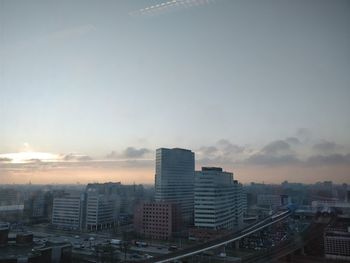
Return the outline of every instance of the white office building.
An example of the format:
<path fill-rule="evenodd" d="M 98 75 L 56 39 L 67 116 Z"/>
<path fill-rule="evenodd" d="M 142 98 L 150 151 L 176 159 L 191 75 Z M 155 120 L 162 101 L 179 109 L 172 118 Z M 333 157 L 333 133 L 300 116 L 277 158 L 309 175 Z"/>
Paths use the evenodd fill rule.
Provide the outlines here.
<path fill-rule="evenodd" d="M 243 202 L 242 185 L 233 180 L 233 173 L 225 172 L 221 168 L 213 167 L 203 167 L 201 171 L 196 172 L 195 178 L 194 205 L 194 222 L 196 227 L 219 230 L 220 229 L 238 229 L 242 226 L 243 218 Z"/>
<path fill-rule="evenodd" d="M 161 148 L 156 150 L 156 163 L 155 186 L 155 200 L 178 204 L 180 207 L 182 220 L 184 224 L 193 224 L 194 192 L 194 153 L 189 150 L 177 148 L 171 149 Z"/>
<path fill-rule="evenodd" d="M 98 194 L 87 194 L 86 215 L 86 230 L 99 230 L 109 228 L 111 228 L 115 222 L 114 213 L 114 203 L 112 199 L 107 196 Z"/>
<path fill-rule="evenodd" d="M 76 230 L 80 230 L 84 227 L 83 221 L 84 217 L 83 212 L 84 212 L 85 194 L 76 194 L 75 195 L 71 195 L 63 197 L 58 198 L 54 198 L 53 203 L 52 220 L 52 224 L 60 228 Z"/>

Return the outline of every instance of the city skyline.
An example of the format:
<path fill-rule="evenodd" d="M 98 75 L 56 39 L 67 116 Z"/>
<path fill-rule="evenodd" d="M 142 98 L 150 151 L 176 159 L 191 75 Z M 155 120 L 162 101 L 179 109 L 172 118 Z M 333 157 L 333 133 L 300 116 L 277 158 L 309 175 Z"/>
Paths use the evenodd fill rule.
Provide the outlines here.
<path fill-rule="evenodd" d="M 195 165 L 195 170 L 199 171 L 202 167 L 209 166 L 213 167 L 224 166 L 225 170 L 233 172 L 238 180 L 246 184 L 251 182 L 266 183 L 280 183 L 284 181 L 306 183 L 312 183 L 331 180 L 335 183 L 348 183 L 348 170 L 349 154 L 312 155 L 304 159 L 300 159 L 287 141 L 296 141 L 296 138 L 290 137 L 285 140 L 275 141 L 263 147 L 260 151 L 254 152 L 245 159 L 233 161 L 231 154 L 228 150 L 234 148 L 236 154 L 244 150 L 237 150 L 238 146 L 222 140 L 217 143 L 221 147 L 203 147 L 196 152 Z M 154 151 L 143 149 L 128 148 L 123 152 L 133 152 L 136 156 L 136 152 L 144 152 L 140 156 L 129 159 L 116 159 L 106 156 L 102 159 L 94 159 L 89 156 L 72 154 L 66 155 L 30 152 L 22 152 L 17 155 L 28 157 L 35 153 L 43 159 L 10 159 L 5 156 L 16 156 L 16 153 L 0 155 L 2 175 L 9 175 L 9 181 L 3 180 L 3 184 L 15 183 L 20 184 L 31 183 L 38 184 L 68 184 L 113 181 L 119 181 L 123 183 L 154 184 L 154 179 L 156 160 Z M 313 145 L 313 149 L 326 147 L 328 142 Z M 42 179 L 51 173 L 59 176 L 46 180 Z M 327 172 L 318 176 L 310 176 L 318 172 Z M 278 174 L 268 175 L 265 171 L 271 171 Z M 339 172 L 330 177 L 329 174 L 335 171 Z M 121 156 L 114 152 L 109 155 Z M 283 155 L 277 155 L 281 152 L 287 152 Z M 150 159 L 142 158 L 146 154 Z M 18 181 L 16 175 L 21 175 Z"/>
<path fill-rule="evenodd" d="M 337 183 L 350 183 L 350 103 L 350 22 L 348 1 L 261 1 L 191 1 L 187 5 L 183 0 L 173 4 L 160 1 L 105 1 L 103 5 L 95 1 L 63 1 L 59 3 L 35 0 L 30 3 L 0 0 L 0 143 L 0 183 L 77 183 L 115 181 L 154 184 L 155 149 L 163 147 L 192 149 L 196 154 L 196 170 L 203 166 L 218 166 L 234 173 L 236 179 L 244 183 L 255 182 L 278 183 L 284 181 L 311 183 L 319 181 L 331 180 Z"/>

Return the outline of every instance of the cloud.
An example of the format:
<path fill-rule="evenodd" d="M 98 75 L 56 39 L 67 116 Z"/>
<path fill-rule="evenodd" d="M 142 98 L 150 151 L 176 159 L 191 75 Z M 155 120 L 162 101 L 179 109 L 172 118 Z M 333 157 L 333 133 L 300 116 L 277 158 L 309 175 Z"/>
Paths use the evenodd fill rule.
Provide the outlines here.
<path fill-rule="evenodd" d="M 30 160 L 29 158 L 28 163 L 34 163 L 38 164 L 42 163 L 42 160 L 35 158 L 31 159 Z"/>
<path fill-rule="evenodd" d="M 113 171 L 123 169 L 150 169 L 154 164 L 154 160 L 150 158 L 146 159 L 141 157 L 143 157 L 152 151 L 143 147 L 139 149 L 132 147 L 128 147 L 120 154 L 114 151 L 107 155 L 108 158 L 93 158 L 87 155 L 75 153 L 53 155 L 57 157 L 48 159 L 47 158 L 41 159 L 41 157 L 46 157 L 46 155 L 41 154 L 28 155 L 31 156 L 38 156 L 38 158 L 28 158 L 20 162 L 15 162 L 6 156 L 0 156 L 0 172 L 2 175 L 7 174 L 26 175 L 25 176 L 31 175 L 35 172 L 40 171 L 51 172 L 74 171 L 99 170 L 108 171 Z M 2 155 L 8 155 L 7 153 Z"/>
<path fill-rule="evenodd" d="M 312 166 L 343 165 L 343 164 L 350 165 L 350 154 L 332 153 L 333 154 L 324 155 L 320 154 L 301 157 L 304 155 L 299 154 L 292 149 L 291 144 L 298 145 L 302 144 L 297 138 L 296 140 L 292 137 L 282 140 L 277 140 L 270 143 L 263 147 L 259 152 L 252 155 L 245 159 L 243 163 L 250 165 L 279 166 L 297 165 L 306 166 Z M 322 152 L 331 152 L 337 150 L 340 146 L 333 142 L 325 141 L 321 142 L 312 146 L 313 149 Z M 306 143 L 302 148 L 303 153 L 311 146 Z M 292 144 L 287 143 L 289 142 Z"/>
<path fill-rule="evenodd" d="M 321 155 L 317 155 L 309 157 L 306 162 L 307 165 L 315 166 L 322 165 L 350 165 L 350 153 L 346 154 L 341 154 Z"/>
<path fill-rule="evenodd" d="M 349 165 L 350 156 L 341 152 L 336 151 L 340 149 L 344 150 L 347 147 L 323 140 L 319 143 L 314 145 L 310 144 L 311 138 L 305 141 L 293 136 L 283 140 L 281 139 L 272 141 L 263 146 L 260 150 L 247 145 L 243 146 L 236 145 L 225 139 L 219 140 L 215 145 L 203 146 L 196 150 L 196 162 L 200 165 L 216 165 L 226 167 L 240 166 L 241 167 L 255 166 L 276 167 L 310 167 L 344 165 Z M 299 134 L 309 135 L 308 130 L 300 129 Z M 315 153 L 315 148 L 318 151 Z"/>
<path fill-rule="evenodd" d="M 200 153 L 205 156 L 210 156 L 214 155 L 218 152 L 218 148 L 214 146 L 202 146 L 199 150 Z"/>
<path fill-rule="evenodd" d="M 294 137 L 289 137 L 284 140 L 291 145 L 297 145 L 301 144 L 300 140 L 298 138 Z"/>
<path fill-rule="evenodd" d="M 4 157 L 0 157 L 0 162 L 10 162 L 13 160 L 10 158 Z"/>
<path fill-rule="evenodd" d="M 229 164 L 236 163 L 243 158 L 246 153 L 246 147 L 231 143 L 228 139 L 221 139 L 214 144 L 216 145 L 203 146 L 196 150 L 195 149 L 196 155 L 196 161 L 201 165 L 224 165 Z"/>
<path fill-rule="evenodd" d="M 65 161 L 91 161 L 94 159 L 87 155 L 76 154 L 74 153 L 69 153 L 71 154 L 64 155 L 62 159 Z"/>
<path fill-rule="evenodd" d="M 120 167 L 135 168 L 147 168 L 154 167 L 155 163 L 155 160 L 136 159 L 135 159 L 133 160 L 128 160 L 120 162 L 119 161 L 119 165 Z"/>
<path fill-rule="evenodd" d="M 146 157 L 146 155 L 152 152 L 150 149 L 146 148 L 138 148 L 140 149 L 133 147 L 128 147 L 125 149 L 120 153 L 116 152 L 117 151 L 112 151 L 104 157 L 107 159 L 114 160 L 115 160 L 136 159 Z"/>
<path fill-rule="evenodd" d="M 222 139 L 217 142 L 218 147 L 222 149 L 224 153 L 228 154 L 237 153 L 242 153 L 244 151 L 244 147 L 233 144 L 229 141 L 224 139 Z"/>
<path fill-rule="evenodd" d="M 311 131 L 305 128 L 299 128 L 296 133 L 296 137 L 302 141 L 302 142 L 306 142 L 310 141 L 310 139 L 312 136 L 311 132 L 309 132 Z"/>
<path fill-rule="evenodd" d="M 337 150 L 339 147 L 335 142 L 327 141 L 323 141 L 314 145 L 313 144 L 313 149 L 317 151 L 322 153 L 324 152 L 328 152 Z"/>
<path fill-rule="evenodd" d="M 120 157 L 120 155 L 118 155 L 118 153 L 114 151 L 113 151 L 108 154 L 106 156 L 107 159 L 116 159 Z"/>
<path fill-rule="evenodd" d="M 266 154 L 278 154 L 282 152 L 289 152 L 291 149 L 290 145 L 285 141 L 281 140 L 277 140 L 270 143 L 264 147 L 262 147 L 264 148 L 260 151 Z"/>
<path fill-rule="evenodd" d="M 276 140 L 271 142 L 266 145 L 259 151 L 254 153 L 246 158 L 243 162 L 244 164 L 251 165 L 273 166 L 277 166 L 294 165 L 299 164 L 302 162 L 292 148 L 291 145 L 297 145 L 301 142 L 295 137 L 289 137 L 284 140 Z"/>
<path fill-rule="evenodd" d="M 293 165 L 301 163 L 301 161 L 295 156 L 291 154 L 287 155 L 276 156 L 259 153 L 260 154 L 254 154 L 248 158 L 244 161 L 246 164 L 253 165 L 274 166 L 289 165 Z"/>
<path fill-rule="evenodd" d="M 145 156 L 146 154 L 152 152 L 149 149 L 145 148 L 135 149 L 137 148 L 132 147 L 128 147 L 123 151 L 122 156 L 126 158 L 141 158 Z"/>

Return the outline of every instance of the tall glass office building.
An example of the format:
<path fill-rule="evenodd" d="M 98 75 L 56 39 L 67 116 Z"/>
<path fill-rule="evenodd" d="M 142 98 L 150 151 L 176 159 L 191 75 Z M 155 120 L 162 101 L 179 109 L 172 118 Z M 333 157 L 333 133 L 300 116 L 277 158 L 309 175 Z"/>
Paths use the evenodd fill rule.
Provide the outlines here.
<path fill-rule="evenodd" d="M 156 150 L 156 163 L 155 186 L 155 197 L 156 201 L 160 201 L 174 203 L 178 204 L 180 206 L 182 219 L 183 223 L 187 224 L 191 224 L 193 221 L 194 197 L 194 167 L 195 169 L 194 153 L 189 150 L 177 148 L 171 149 L 161 148 Z"/>

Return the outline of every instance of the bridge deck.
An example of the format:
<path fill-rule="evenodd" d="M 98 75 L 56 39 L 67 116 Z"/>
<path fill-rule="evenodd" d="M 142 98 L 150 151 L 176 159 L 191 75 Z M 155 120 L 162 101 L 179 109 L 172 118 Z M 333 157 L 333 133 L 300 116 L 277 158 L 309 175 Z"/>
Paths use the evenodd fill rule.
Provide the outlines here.
<path fill-rule="evenodd" d="M 291 211 L 285 211 L 285 212 L 278 214 L 273 215 L 268 217 L 261 221 L 245 228 L 239 231 L 232 232 L 222 237 L 199 244 L 188 248 L 154 258 L 143 261 L 141 262 L 148 263 L 162 263 L 177 260 L 186 257 L 198 254 L 208 250 L 214 249 L 221 246 L 234 242 L 242 238 L 262 229 L 274 224 L 282 220 L 283 220 L 291 215 Z"/>

